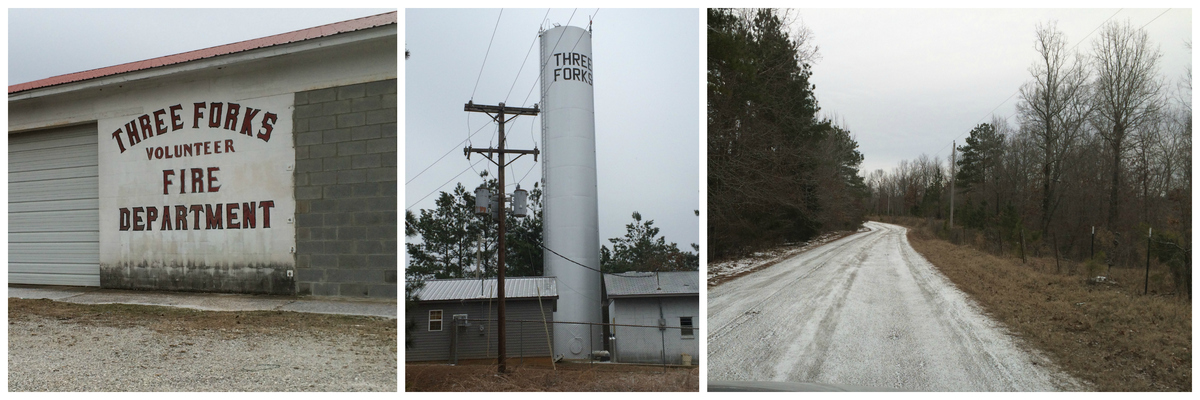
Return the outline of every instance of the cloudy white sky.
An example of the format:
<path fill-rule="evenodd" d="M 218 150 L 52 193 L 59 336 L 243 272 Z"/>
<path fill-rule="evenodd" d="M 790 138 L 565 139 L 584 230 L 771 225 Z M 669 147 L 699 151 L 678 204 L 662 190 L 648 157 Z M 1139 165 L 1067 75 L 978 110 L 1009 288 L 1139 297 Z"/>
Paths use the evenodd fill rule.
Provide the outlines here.
<path fill-rule="evenodd" d="M 624 235 L 634 210 L 653 220 L 667 240 L 690 252 L 689 244 L 699 242 L 699 218 L 692 212 L 700 207 L 699 180 L 700 128 L 699 10 L 551 9 L 533 9 L 406 9 L 405 44 L 412 57 L 405 61 L 405 208 L 415 210 L 433 207 L 438 190 L 450 191 L 458 181 L 470 190 L 482 183 L 476 172 L 489 169 L 494 177 L 497 169 L 485 160 L 472 169 L 471 164 L 483 158 L 474 154 L 469 163 L 462 151 L 469 133 L 483 128 L 470 142 L 476 147 L 495 146 L 495 126 L 485 114 L 463 112 L 465 102 L 529 107 L 540 101 L 537 88 L 538 50 L 532 46 L 540 27 L 553 23 L 586 27 L 593 14 L 594 87 L 600 235 L 603 244 L 611 246 L 607 239 Z M 507 126 L 508 147 L 520 149 L 540 148 L 540 118 L 521 116 Z M 513 163 L 506 182 L 528 189 L 541 178 L 539 165 L 528 155 Z"/>
<path fill-rule="evenodd" d="M 22 83 L 54 76 L 148 59 L 252 39 L 393 11 L 396 9 L 8 9 L 8 85 Z"/>
<path fill-rule="evenodd" d="M 960 146 L 970 129 L 982 122 L 990 122 L 992 113 L 1006 118 L 1014 115 L 1019 94 L 1009 99 L 1030 76 L 1029 68 L 1038 56 L 1033 47 L 1036 24 L 1055 20 L 1070 46 L 1082 41 L 1078 49 L 1086 55 L 1098 33 L 1087 36 L 1109 18 L 1144 28 L 1163 53 L 1160 72 L 1175 83 L 1183 75 L 1193 56 L 1183 42 L 1191 40 L 1191 9 L 1108 9 L 796 9 L 797 22 L 811 29 L 822 58 L 814 65 L 812 78 L 823 114 L 844 120 L 860 144 L 866 170 L 883 169 L 888 172 L 904 159 L 913 160 L 923 153 L 948 159 L 951 141 L 957 138 Z"/>

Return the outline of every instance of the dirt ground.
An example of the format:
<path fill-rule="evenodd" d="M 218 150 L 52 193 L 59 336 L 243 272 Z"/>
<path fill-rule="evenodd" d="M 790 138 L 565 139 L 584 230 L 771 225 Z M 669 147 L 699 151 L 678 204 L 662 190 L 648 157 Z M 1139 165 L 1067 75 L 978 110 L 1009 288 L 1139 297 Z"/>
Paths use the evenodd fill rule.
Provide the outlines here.
<path fill-rule="evenodd" d="M 496 365 L 457 365 L 405 364 L 405 390 L 410 392 L 427 391 L 486 391 L 491 392 L 576 391 L 644 391 L 697 392 L 699 388 L 699 368 L 663 367 L 603 364 L 559 364 L 556 371 L 549 366 L 509 366 L 506 375 L 498 375 Z"/>
<path fill-rule="evenodd" d="M 912 246 L 933 264 L 962 290 L 970 295 L 995 318 L 1003 323 L 1069 373 L 1090 382 L 1100 391 L 1192 391 L 1191 304 L 1184 296 L 1143 295 L 1140 279 L 1124 279 L 1121 274 L 1111 274 L 1116 282 L 1091 283 L 1084 273 L 1056 272 L 1053 258 L 1030 258 L 1024 265 L 1019 258 L 997 256 L 966 246 L 959 246 L 933 237 L 927 228 L 910 225 L 909 238 Z M 1062 266 L 1062 271 L 1086 271 L 1082 266 Z M 1134 276 L 1143 272 L 1133 271 L 1126 275 Z"/>
<path fill-rule="evenodd" d="M 169 307 L 114 304 L 86 305 L 47 300 L 10 298 L 8 320 L 9 344 L 9 391 L 396 391 L 397 325 L 396 319 L 272 311 L 238 312 L 218 312 Z"/>

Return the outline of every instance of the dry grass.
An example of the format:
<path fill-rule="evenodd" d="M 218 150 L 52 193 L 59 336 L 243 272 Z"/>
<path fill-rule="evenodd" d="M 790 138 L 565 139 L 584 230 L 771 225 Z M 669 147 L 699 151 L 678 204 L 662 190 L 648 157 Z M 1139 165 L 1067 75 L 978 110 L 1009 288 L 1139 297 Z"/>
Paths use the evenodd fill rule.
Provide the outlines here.
<path fill-rule="evenodd" d="M 405 367 L 405 391 L 478 391 L 493 392 L 570 391 L 574 392 L 597 391 L 656 391 L 695 392 L 699 390 L 699 368 L 661 367 L 605 364 L 559 364 L 556 371 L 548 366 L 509 366 L 506 375 L 498 374 L 494 365 L 437 365 L 408 363 Z"/>
<path fill-rule="evenodd" d="M 1087 279 L 1088 271 L 1079 264 L 1063 265 L 1062 272 L 1056 272 L 1054 258 L 1031 258 L 1024 265 L 1019 258 L 999 257 L 965 246 L 958 246 L 934 237 L 923 221 L 914 219 L 910 224 L 909 240 L 914 247 L 961 289 L 973 298 L 992 316 L 1023 338 L 1025 342 L 1051 357 L 1064 370 L 1093 384 L 1095 389 L 1105 391 L 1191 391 L 1191 302 L 1177 296 L 1141 295 L 1143 270 L 1114 269 L 1109 275 L 1117 284 L 1092 284 Z"/>

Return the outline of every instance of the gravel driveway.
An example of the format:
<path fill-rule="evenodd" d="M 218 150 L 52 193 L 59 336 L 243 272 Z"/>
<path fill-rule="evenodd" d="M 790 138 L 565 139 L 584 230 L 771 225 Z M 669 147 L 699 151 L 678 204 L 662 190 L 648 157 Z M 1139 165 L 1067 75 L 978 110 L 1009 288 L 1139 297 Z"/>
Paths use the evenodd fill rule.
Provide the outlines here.
<path fill-rule="evenodd" d="M 908 244 L 904 228 L 869 221 L 870 232 L 858 233 L 708 290 L 709 342 L 709 379 L 719 381 L 787 381 L 926 391 L 1044 391 L 1076 388 L 1076 384 L 1043 357 L 1026 351 L 997 323 L 983 314 L 971 299 L 955 287 Z"/>
<path fill-rule="evenodd" d="M 278 312 L 210 312 L 148 306 L 67 304 L 43 300 L 9 299 L 9 391 L 397 391 L 396 319 Z"/>

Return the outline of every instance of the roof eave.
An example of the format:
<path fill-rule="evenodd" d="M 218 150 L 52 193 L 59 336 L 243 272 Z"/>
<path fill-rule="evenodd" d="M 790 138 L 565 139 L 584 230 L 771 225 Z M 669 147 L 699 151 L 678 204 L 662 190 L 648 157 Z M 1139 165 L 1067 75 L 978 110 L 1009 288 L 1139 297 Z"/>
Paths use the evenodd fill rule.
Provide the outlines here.
<path fill-rule="evenodd" d="M 50 96 L 91 89 L 134 81 L 154 78 L 186 72 L 224 66 L 284 55 L 304 52 L 324 47 L 348 44 L 397 35 L 397 24 L 390 24 L 323 37 L 265 47 L 174 64 L 127 72 L 119 74 L 31 89 L 9 94 L 9 101 L 18 101 Z"/>
<path fill-rule="evenodd" d="M 658 297 L 698 297 L 700 293 L 656 293 L 654 294 L 621 294 L 615 295 L 609 294 L 607 298 L 635 298 Z"/>

